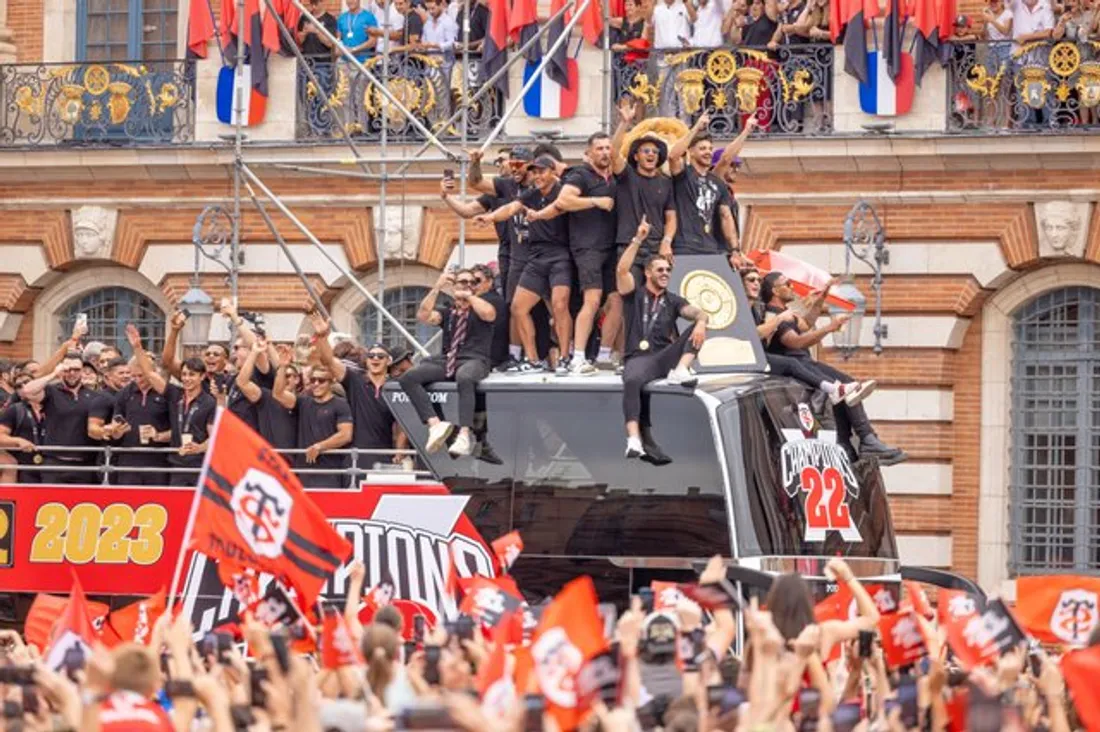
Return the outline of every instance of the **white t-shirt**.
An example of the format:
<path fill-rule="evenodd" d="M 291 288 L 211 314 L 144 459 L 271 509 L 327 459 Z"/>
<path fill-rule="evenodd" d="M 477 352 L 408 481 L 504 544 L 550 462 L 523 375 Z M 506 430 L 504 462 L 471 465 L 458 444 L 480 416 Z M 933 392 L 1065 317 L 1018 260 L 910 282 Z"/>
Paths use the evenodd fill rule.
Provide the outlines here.
<path fill-rule="evenodd" d="M 706 5 L 698 8 L 696 13 L 697 17 L 693 27 L 693 31 L 691 39 L 693 48 L 711 48 L 723 46 L 722 23 L 727 9 L 725 4 L 720 0 L 708 0 Z"/>
<path fill-rule="evenodd" d="M 1054 17 L 1049 5 L 1043 0 L 1039 0 L 1033 9 L 1029 9 L 1024 3 L 1020 3 L 1014 14 L 1013 38 L 1018 39 L 1022 36 L 1053 29 L 1055 25 Z"/>
<path fill-rule="evenodd" d="M 991 23 L 986 23 L 985 27 L 988 40 L 993 41 L 997 41 L 1010 40 L 1012 37 L 1011 33 L 1007 34 L 1000 31 Z M 1013 12 L 1006 7 L 996 19 L 996 22 L 1002 26 L 1013 20 Z"/>
<path fill-rule="evenodd" d="M 691 39 L 692 35 L 690 24 L 686 8 L 681 0 L 676 0 L 670 5 L 663 0 L 657 0 L 652 15 L 654 34 L 654 49 L 680 49 L 685 46 L 680 39 Z"/>

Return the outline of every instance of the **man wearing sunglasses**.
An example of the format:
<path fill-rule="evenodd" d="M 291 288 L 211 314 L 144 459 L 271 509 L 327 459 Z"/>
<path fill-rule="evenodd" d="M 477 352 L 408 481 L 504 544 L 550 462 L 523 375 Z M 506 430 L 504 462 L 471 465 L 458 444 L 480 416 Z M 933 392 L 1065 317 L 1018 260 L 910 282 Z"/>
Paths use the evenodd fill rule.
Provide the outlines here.
<path fill-rule="evenodd" d="M 327 453 L 343 448 L 353 441 L 353 422 L 352 413 L 347 401 L 333 394 L 333 374 L 323 367 L 315 367 L 311 371 L 306 394 L 298 395 L 295 401 L 298 412 L 298 445 L 305 448 L 305 453 L 297 456 L 297 467 L 305 469 L 325 469 L 333 472 L 323 474 L 298 472 L 304 486 L 339 488 L 346 484 L 346 477 L 343 473 L 348 467 L 347 457 Z"/>
<path fill-rule="evenodd" d="M 617 289 L 623 301 L 626 330 L 623 381 L 623 407 L 627 437 L 626 458 L 646 458 L 649 462 L 662 463 L 669 461 L 647 437 L 642 418 L 642 391 L 645 385 L 667 374 L 667 382 L 691 388 L 698 382 L 689 369 L 704 342 L 708 318 L 706 313 L 674 293 L 668 291 L 672 268 L 671 262 L 661 255 L 651 256 L 644 268 L 644 280 L 636 280 L 633 271 L 638 252 L 648 233 L 648 223 L 644 215 L 638 228 L 619 261 L 616 269 Z M 693 321 L 694 327 L 677 335 L 677 318 Z"/>
<path fill-rule="evenodd" d="M 490 373 L 490 352 L 496 311 L 492 304 L 475 294 L 475 278 L 472 272 L 466 269 L 442 274 L 434 287 L 421 302 L 417 312 L 418 322 L 442 328 L 442 355 L 426 359 L 400 377 L 399 382 L 420 418 L 429 427 L 425 450 L 431 454 L 441 449 L 456 426 L 439 418 L 424 386 L 434 382 L 455 381 L 458 393 L 459 433 L 450 446 L 449 453 L 456 458 L 471 454 L 473 447 L 472 429 L 474 421 L 477 384 Z M 452 287 L 453 306 L 449 307 L 436 305 L 440 291 Z"/>

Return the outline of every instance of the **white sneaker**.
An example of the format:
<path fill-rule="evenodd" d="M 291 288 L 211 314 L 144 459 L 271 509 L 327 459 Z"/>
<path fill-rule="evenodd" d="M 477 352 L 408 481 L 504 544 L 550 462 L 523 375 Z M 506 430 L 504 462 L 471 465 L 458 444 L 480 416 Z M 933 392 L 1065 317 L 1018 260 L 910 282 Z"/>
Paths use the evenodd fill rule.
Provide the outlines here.
<path fill-rule="evenodd" d="M 470 455 L 472 451 L 472 445 L 467 433 L 461 431 L 449 448 L 448 452 L 454 457 L 460 457 Z"/>
<path fill-rule="evenodd" d="M 668 373 L 667 382 L 672 385 L 679 385 L 690 388 L 695 386 L 699 379 L 691 373 L 688 369 L 684 368 L 676 367 Z"/>
<path fill-rule="evenodd" d="M 853 407 L 857 405 L 874 392 L 877 385 L 873 379 L 867 381 L 844 385 L 844 401 L 848 406 Z"/>
<path fill-rule="evenodd" d="M 576 358 L 573 363 L 570 370 L 571 375 L 576 376 L 591 376 L 596 375 L 599 371 L 597 367 L 587 360 L 583 358 Z"/>
<path fill-rule="evenodd" d="M 858 382 L 854 382 L 849 384 L 841 384 L 838 382 L 833 382 L 835 387 L 833 391 L 826 392 L 830 405 L 835 406 L 844 401 L 844 399 L 849 390 L 858 388 Z"/>
<path fill-rule="evenodd" d="M 454 429 L 454 424 L 445 421 L 441 421 L 429 428 L 428 439 L 425 448 L 427 453 L 435 453 L 441 449 Z"/>
<path fill-rule="evenodd" d="M 625 457 L 629 459 L 634 458 L 639 458 L 645 455 L 645 451 L 641 439 L 638 437 L 627 437 L 627 445 L 625 453 Z"/>

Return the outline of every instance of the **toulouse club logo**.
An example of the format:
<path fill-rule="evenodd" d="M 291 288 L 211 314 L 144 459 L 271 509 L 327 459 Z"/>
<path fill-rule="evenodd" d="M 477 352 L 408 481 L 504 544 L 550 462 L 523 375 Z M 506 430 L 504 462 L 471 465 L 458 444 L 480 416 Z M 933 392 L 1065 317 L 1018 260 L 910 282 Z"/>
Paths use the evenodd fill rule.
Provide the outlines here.
<path fill-rule="evenodd" d="M 1076 645 L 1083 644 L 1097 625 L 1098 599 L 1097 593 L 1082 589 L 1070 589 L 1061 593 L 1050 620 L 1050 628 L 1054 635 L 1068 643 Z"/>
<path fill-rule="evenodd" d="M 823 542 L 829 531 L 837 531 L 845 541 L 853 543 L 862 541 L 862 537 L 852 520 L 846 497 L 859 498 L 859 484 L 846 452 L 836 441 L 836 431 L 821 429 L 808 405 L 801 402 L 798 406 L 799 428 L 782 430 L 785 441 L 780 450 L 782 481 L 786 493 L 793 498 L 803 495 L 805 512 L 805 540 L 809 542 Z"/>

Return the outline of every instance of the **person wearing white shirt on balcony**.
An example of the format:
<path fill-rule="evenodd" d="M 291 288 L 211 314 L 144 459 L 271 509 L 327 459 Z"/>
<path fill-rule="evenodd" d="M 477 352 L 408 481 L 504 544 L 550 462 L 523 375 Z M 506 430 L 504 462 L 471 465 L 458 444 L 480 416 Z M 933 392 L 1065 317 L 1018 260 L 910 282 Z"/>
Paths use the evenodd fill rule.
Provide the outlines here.
<path fill-rule="evenodd" d="M 657 0 L 654 5 L 649 28 L 652 38 L 653 48 L 660 50 L 678 50 L 689 46 L 691 42 L 691 29 L 689 13 L 682 0 Z"/>
<path fill-rule="evenodd" d="M 428 14 L 423 24 L 422 45 L 426 50 L 442 52 L 446 56 L 450 56 L 458 37 L 458 28 L 455 20 L 446 13 L 443 6 L 442 0 L 426 0 L 425 5 Z"/>
<path fill-rule="evenodd" d="M 1050 41 L 1054 33 L 1056 24 L 1050 5 L 1044 0 L 1023 0 L 1018 10 L 1014 12 L 1013 27 L 1014 53 L 1023 45 L 1034 42 Z M 1034 108 L 1029 104 L 1022 104 L 1018 106 L 1026 117 L 1025 122 L 1036 123 L 1049 122 L 1053 111 L 1053 105 L 1058 102 L 1052 94 L 1047 94 L 1043 108 Z M 1041 45 L 1015 58 L 1016 71 L 1025 66 L 1039 65 L 1045 66 L 1049 48 L 1048 44 Z M 1031 85 L 1026 84 L 1022 94 L 1036 94 Z"/>
<path fill-rule="evenodd" d="M 402 34 L 405 24 L 405 16 L 392 0 L 384 0 L 380 3 L 368 2 L 367 9 L 375 16 L 379 26 L 370 30 L 371 35 L 378 39 L 376 49 L 379 54 L 384 53 L 387 48 L 392 52 L 395 45 L 400 44 Z"/>
<path fill-rule="evenodd" d="M 713 48 L 722 46 L 723 42 L 722 33 L 722 23 L 731 3 L 720 0 L 698 0 L 698 7 L 689 1 L 686 8 L 692 23 L 693 30 L 691 38 L 691 44 L 693 48 Z"/>

